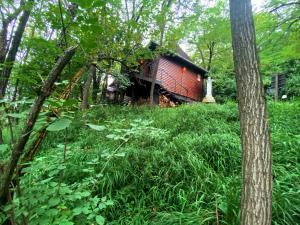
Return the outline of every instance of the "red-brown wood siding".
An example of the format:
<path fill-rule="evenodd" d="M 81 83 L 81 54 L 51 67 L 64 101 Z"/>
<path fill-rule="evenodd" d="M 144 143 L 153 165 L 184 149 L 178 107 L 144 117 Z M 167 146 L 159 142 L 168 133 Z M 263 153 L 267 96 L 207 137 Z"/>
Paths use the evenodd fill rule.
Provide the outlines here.
<path fill-rule="evenodd" d="M 180 95 L 185 96 L 197 101 L 202 100 L 202 83 L 203 81 L 200 75 L 200 82 L 198 79 L 198 74 L 192 71 L 187 67 L 185 71 L 183 71 L 183 66 L 176 63 L 164 57 L 160 57 L 159 64 L 157 76 L 157 80 L 161 81 L 163 86 L 168 90 L 172 92 Z"/>

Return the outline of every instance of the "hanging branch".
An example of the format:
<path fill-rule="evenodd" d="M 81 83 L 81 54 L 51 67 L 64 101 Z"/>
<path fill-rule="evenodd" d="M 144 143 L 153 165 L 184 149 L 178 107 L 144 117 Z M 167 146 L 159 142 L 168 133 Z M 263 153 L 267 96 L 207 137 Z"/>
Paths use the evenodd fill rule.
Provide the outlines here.
<path fill-rule="evenodd" d="M 76 50 L 77 46 L 73 46 L 65 51 L 65 52 L 58 60 L 52 69 L 49 73 L 47 79 L 44 84 L 42 88 L 40 93 L 36 99 L 26 120 L 22 131 L 20 137 L 18 141 L 12 150 L 12 153 L 10 159 L 0 183 L 2 184 L 0 191 L 0 204 L 6 204 L 8 199 L 7 198 L 9 192 L 10 184 L 11 182 L 20 157 L 23 154 L 24 148 L 28 140 L 37 119 L 42 106 L 47 97 L 51 94 L 55 83 L 64 68 L 69 62 L 73 56 Z"/>

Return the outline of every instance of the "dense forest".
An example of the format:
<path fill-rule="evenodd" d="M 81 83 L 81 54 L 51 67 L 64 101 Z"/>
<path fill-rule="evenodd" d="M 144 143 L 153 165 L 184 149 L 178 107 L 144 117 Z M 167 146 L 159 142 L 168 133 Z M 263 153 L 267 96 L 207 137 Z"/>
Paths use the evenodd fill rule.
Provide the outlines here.
<path fill-rule="evenodd" d="M 254 1 L 244 0 L 49 0 L 1 0 L 0 6 L 0 224 L 142 224 L 186 224 L 300 224 L 300 79 L 300 1 L 278 0 Z M 203 97 L 209 92 L 206 88 L 207 78 L 212 77 L 213 94 L 216 104 L 203 104 L 201 94 L 197 101 L 189 101 L 183 96 L 172 93 L 167 97 L 160 92 L 159 104 L 155 104 L 159 66 L 159 57 L 167 55 L 166 59 L 172 59 L 206 72 L 194 78 L 203 85 Z M 132 81 L 148 62 L 153 62 L 147 84 Z M 135 99 L 133 89 L 136 84 L 148 88 L 145 99 Z M 181 66 L 180 73 L 187 76 L 189 67 Z"/>

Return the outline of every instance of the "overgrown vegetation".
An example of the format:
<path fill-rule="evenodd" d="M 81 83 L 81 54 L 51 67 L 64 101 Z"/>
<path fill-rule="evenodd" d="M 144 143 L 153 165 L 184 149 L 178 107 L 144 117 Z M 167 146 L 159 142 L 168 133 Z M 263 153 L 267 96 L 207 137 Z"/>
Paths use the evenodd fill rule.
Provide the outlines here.
<path fill-rule="evenodd" d="M 14 198 L 13 203 L 5 208 L 8 214 L 13 208 L 17 221 L 26 220 L 33 224 L 89 224 L 97 222 L 102 225 L 105 217 L 106 224 L 214 224 L 239 224 L 240 185 L 241 179 L 241 154 L 239 136 L 238 110 L 235 102 L 222 105 L 185 105 L 177 108 L 165 109 L 143 107 L 139 108 L 133 107 L 99 106 L 84 114 L 78 113 L 75 120 L 66 131 L 54 132 L 49 135 L 43 145 L 40 153 L 31 165 L 24 170 L 25 174 L 20 181 L 20 197 Z M 299 192 L 300 188 L 299 165 L 300 128 L 299 101 L 288 103 L 269 103 L 274 165 L 273 206 L 273 224 L 300 224 Z M 84 126 L 86 122 L 99 125 L 95 127 Z"/>

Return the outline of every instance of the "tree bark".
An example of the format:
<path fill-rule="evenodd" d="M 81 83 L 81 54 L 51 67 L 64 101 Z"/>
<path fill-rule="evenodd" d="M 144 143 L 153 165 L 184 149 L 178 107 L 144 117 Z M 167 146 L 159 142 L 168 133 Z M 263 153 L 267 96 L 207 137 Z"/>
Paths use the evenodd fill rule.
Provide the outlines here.
<path fill-rule="evenodd" d="M 42 88 L 40 93 L 36 99 L 26 120 L 22 131 L 18 141 L 14 147 L 13 147 L 11 156 L 8 164 L 4 172 L 3 176 L 0 183 L 2 185 L 0 191 L 0 204 L 4 204 L 7 203 L 7 198 L 9 191 L 10 184 L 15 170 L 17 166 L 20 157 L 24 150 L 24 148 L 28 140 L 33 128 L 45 99 L 51 94 L 54 84 L 60 74 L 64 68 L 69 62 L 74 54 L 77 47 L 71 47 L 60 57 L 50 72 Z"/>
<path fill-rule="evenodd" d="M 18 26 L 16 30 L 13 38 L 11 47 L 8 52 L 7 56 L 5 60 L 5 66 L 0 75 L 0 98 L 4 98 L 6 89 L 8 82 L 8 80 L 10 76 L 18 50 L 25 28 L 29 18 L 32 7 L 28 8 L 30 9 L 25 10 L 20 18 Z M 33 3 L 33 0 L 28 1 Z"/>
<path fill-rule="evenodd" d="M 92 93 L 92 99 L 94 104 L 98 103 L 97 102 L 97 98 L 100 86 L 100 79 L 101 78 L 97 77 L 97 75 L 96 71 L 93 75 L 93 81 L 92 88 L 93 86 Z"/>
<path fill-rule="evenodd" d="M 2 129 L 2 125 L 0 120 L 0 144 L 3 144 L 4 143 Z"/>
<path fill-rule="evenodd" d="M 251 4 L 251 0 L 230 0 L 230 10 L 232 37 L 233 52 L 234 64 L 235 68 L 240 118 L 242 151 L 243 159 L 242 163 L 243 173 L 243 180 L 241 202 L 241 225 L 271 225 L 272 203 L 272 174 L 271 167 L 272 165 L 269 129 L 262 79 L 260 75 L 253 19 Z"/>
<path fill-rule="evenodd" d="M 212 41 L 208 44 L 209 53 L 209 57 L 208 62 L 207 71 L 210 71 L 212 63 L 212 59 L 214 55 L 214 49 L 215 43 L 216 42 Z"/>
<path fill-rule="evenodd" d="M 88 100 L 89 96 L 89 92 L 93 77 L 96 72 L 96 68 L 95 65 L 90 65 L 89 72 L 86 80 L 83 87 L 83 92 L 82 103 L 81 105 L 82 109 L 88 109 L 89 107 L 89 102 Z"/>

